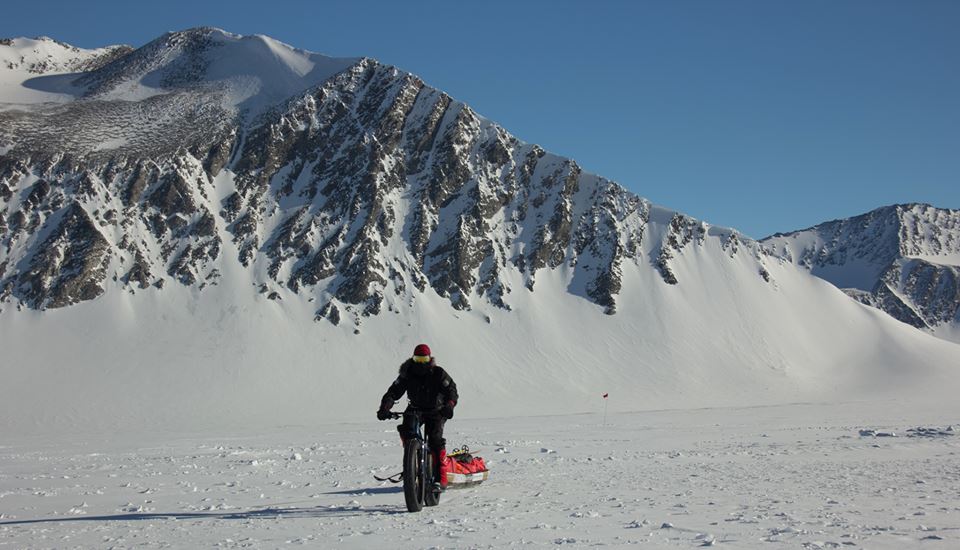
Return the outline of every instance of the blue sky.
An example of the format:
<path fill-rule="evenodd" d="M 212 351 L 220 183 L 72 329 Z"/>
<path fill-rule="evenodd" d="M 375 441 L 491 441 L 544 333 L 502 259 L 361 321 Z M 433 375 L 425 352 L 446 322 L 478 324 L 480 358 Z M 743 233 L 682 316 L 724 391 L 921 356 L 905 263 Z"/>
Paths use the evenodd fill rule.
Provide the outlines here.
<path fill-rule="evenodd" d="M 577 160 L 585 169 L 611 178 L 649 200 L 719 225 L 735 227 L 754 237 L 801 228 L 898 202 L 928 202 L 941 207 L 960 207 L 960 1 L 809 0 L 715 1 L 492 1 L 214 2 L 17 2 L 4 6 L 0 37 L 45 35 L 86 48 L 125 42 L 138 47 L 165 32 L 209 24 L 239 34 L 266 34 L 297 47 L 339 56 L 370 56 L 412 72 L 499 123 L 521 139 Z"/>

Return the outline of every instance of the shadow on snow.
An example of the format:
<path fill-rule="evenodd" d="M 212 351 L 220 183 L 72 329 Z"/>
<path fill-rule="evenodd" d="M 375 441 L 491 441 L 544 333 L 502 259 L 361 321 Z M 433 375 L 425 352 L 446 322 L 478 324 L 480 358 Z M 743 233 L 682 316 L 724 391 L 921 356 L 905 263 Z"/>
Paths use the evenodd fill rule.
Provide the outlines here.
<path fill-rule="evenodd" d="M 385 515 L 407 513 L 406 508 L 382 506 L 363 508 L 356 506 L 318 506 L 314 507 L 250 509 L 246 510 L 210 512 L 135 513 L 93 516 L 80 516 L 4 521 L 0 521 L 0 526 L 5 526 L 82 521 L 130 521 L 153 520 L 202 520 L 206 519 L 223 520 L 272 519 L 288 518 L 293 519 L 303 519 L 333 517 L 352 517 L 370 515 Z"/>
<path fill-rule="evenodd" d="M 401 486 L 388 486 L 384 487 L 379 487 L 363 489 L 357 489 L 325 492 L 324 495 L 351 495 L 356 496 L 381 494 L 399 493 L 403 491 Z"/>

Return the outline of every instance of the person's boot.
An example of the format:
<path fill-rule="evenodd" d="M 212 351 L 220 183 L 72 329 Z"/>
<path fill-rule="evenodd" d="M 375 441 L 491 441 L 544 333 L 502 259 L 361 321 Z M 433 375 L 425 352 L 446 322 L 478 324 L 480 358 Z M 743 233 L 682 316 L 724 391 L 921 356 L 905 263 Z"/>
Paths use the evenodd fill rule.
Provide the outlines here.
<path fill-rule="evenodd" d="M 441 491 L 446 490 L 448 483 L 448 479 L 449 465 L 445 448 L 441 447 L 438 452 L 438 459 L 437 463 L 439 467 L 437 469 L 437 482 L 439 485 Z"/>

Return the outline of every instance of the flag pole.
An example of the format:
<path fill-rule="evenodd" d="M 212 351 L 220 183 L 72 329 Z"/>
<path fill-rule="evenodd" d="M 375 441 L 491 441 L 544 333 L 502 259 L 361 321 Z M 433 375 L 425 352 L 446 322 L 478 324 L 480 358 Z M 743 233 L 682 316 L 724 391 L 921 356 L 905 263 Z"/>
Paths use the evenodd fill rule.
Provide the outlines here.
<path fill-rule="evenodd" d="M 604 406 L 603 427 L 607 426 L 606 425 L 607 419 L 607 412 L 608 398 L 609 394 L 608 393 L 604 393 L 602 397 L 603 397 L 604 401 Z"/>

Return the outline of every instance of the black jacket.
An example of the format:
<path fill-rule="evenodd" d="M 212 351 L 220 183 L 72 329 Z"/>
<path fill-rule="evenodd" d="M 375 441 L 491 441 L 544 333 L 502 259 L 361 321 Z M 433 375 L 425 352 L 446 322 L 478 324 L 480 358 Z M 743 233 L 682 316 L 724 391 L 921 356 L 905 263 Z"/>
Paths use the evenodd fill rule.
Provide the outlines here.
<path fill-rule="evenodd" d="M 423 409 L 437 410 L 448 403 L 454 406 L 458 399 L 456 384 L 446 371 L 436 365 L 432 358 L 428 366 L 419 364 L 409 359 L 400 366 L 398 378 L 391 384 L 381 401 L 381 408 L 390 409 L 396 401 L 406 392 L 410 406 Z"/>

